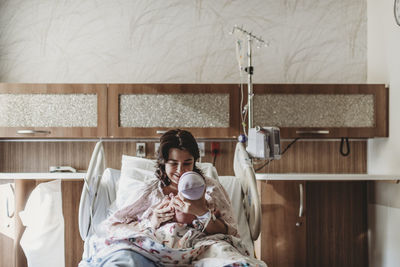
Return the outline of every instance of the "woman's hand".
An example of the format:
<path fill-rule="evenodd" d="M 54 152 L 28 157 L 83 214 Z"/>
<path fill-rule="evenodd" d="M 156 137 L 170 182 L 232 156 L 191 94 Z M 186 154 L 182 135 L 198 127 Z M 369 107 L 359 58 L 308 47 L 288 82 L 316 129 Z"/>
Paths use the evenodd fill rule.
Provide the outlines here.
<path fill-rule="evenodd" d="M 171 203 L 171 204 L 175 209 L 183 212 L 186 213 L 192 214 L 196 216 L 200 216 L 204 214 L 208 211 L 207 203 L 205 199 L 205 194 L 199 199 L 198 200 L 194 200 L 186 199 L 183 195 L 179 193 L 178 196 L 172 198 Z"/>
<path fill-rule="evenodd" d="M 178 196 L 171 199 L 171 204 L 175 209 L 183 212 L 192 214 L 196 216 L 200 216 L 203 215 L 209 211 L 204 195 L 198 200 L 192 200 L 186 199 L 179 193 Z M 210 220 L 207 226 L 204 230 L 207 234 L 215 234 L 220 233 L 225 234 L 229 231 L 226 225 L 221 219 L 218 218 L 214 220 Z"/>
<path fill-rule="evenodd" d="M 159 227 L 162 223 L 170 220 L 173 219 L 174 215 L 175 215 L 175 211 L 173 207 L 169 205 L 171 200 L 170 197 L 166 196 L 161 202 L 161 203 L 156 206 L 153 210 L 153 212 L 151 216 L 150 221 L 152 225 L 155 229 L 159 228 Z"/>

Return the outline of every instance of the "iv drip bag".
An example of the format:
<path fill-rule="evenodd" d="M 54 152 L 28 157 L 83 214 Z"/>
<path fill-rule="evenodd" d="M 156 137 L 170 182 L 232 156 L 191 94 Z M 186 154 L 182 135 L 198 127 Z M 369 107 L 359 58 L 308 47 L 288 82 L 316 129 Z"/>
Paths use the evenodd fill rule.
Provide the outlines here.
<path fill-rule="evenodd" d="M 239 68 L 240 72 L 244 70 L 246 54 L 246 49 L 245 44 L 246 44 L 245 40 L 241 38 L 237 38 L 236 43 L 236 55 L 239 66 Z"/>

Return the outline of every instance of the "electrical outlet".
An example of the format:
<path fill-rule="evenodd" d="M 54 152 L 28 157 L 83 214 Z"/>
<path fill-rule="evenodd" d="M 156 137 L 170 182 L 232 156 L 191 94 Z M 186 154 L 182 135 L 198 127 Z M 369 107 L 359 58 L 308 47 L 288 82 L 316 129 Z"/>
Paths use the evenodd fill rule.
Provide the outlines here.
<path fill-rule="evenodd" d="M 158 152 L 160 145 L 159 141 L 158 143 L 157 141 L 154 146 L 154 155 L 157 159 L 158 155 Z"/>
<path fill-rule="evenodd" d="M 144 143 L 136 143 L 136 156 L 139 157 L 146 157 L 146 144 Z"/>
<path fill-rule="evenodd" d="M 198 142 L 198 146 L 200 155 L 200 157 L 204 157 L 205 155 L 205 143 L 203 142 Z"/>

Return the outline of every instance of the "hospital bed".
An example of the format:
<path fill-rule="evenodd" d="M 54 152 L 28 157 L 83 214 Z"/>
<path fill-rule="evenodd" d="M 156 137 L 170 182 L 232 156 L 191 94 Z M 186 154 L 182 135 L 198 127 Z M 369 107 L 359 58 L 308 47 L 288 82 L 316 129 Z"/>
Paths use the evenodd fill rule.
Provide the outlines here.
<path fill-rule="evenodd" d="M 100 236 L 105 234 L 99 224 L 118 206 L 118 202 L 123 201 L 123 195 L 129 192 L 129 186 L 134 186 L 135 179 L 145 179 L 147 175 L 153 175 L 155 168 L 155 160 L 126 156 L 122 156 L 122 165 L 121 170 L 106 168 L 106 160 L 102 140 L 96 144 L 93 152 L 85 179 L 85 183 L 82 191 L 79 209 L 79 229 L 82 240 L 85 242 L 84 246 L 83 259 L 88 258 L 92 255 L 90 243 L 95 236 Z M 238 230 L 242 241 L 250 253 L 254 252 L 253 242 L 258 238 L 260 230 L 261 216 L 261 207 L 256 185 L 255 174 L 251 161 L 246 151 L 243 143 L 237 143 L 234 159 L 234 170 L 235 176 L 218 176 L 216 169 L 209 163 L 196 163 L 206 176 L 217 179 L 226 190 L 231 200 L 236 221 L 238 225 Z M 128 180 L 133 177 L 133 180 Z"/>

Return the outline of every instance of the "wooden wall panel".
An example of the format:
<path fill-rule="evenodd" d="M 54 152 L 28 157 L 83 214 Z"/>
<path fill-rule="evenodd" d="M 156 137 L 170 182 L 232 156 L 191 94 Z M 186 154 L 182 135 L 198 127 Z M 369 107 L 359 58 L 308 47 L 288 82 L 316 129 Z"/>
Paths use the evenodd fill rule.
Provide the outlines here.
<path fill-rule="evenodd" d="M 367 144 L 365 140 L 350 141 L 350 155 L 346 157 L 341 156 L 339 152 L 340 141 L 317 141 L 299 140 L 283 155 L 281 160 L 272 161 L 270 164 L 257 172 L 262 173 L 366 173 L 367 169 L 366 158 Z M 60 166 L 64 165 L 71 166 L 79 170 L 85 170 L 87 167 L 96 142 L 70 142 L 0 142 L 0 172 L 48 172 L 50 166 Z M 121 158 L 122 154 L 135 155 L 136 151 L 136 141 L 106 141 L 104 144 L 106 154 L 107 166 L 113 168 L 120 169 L 121 165 Z M 236 143 L 234 140 L 230 141 L 220 142 L 221 153 L 216 159 L 216 165 L 219 175 L 233 175 L 233 159 Z M 206 142 L 206 156 L 201 160 L 204 162 L 212 162 L 213 158 L 211 154 L 211 142 Z M 154 158 L 154 142 L 147 142 L 146 150 L 147 158 Z M 282 150 L 288 145 L 289 141 L 284 141 L 282 144 Z M 265 162 L 261 162 L 254 167 L 257 168 Z"/>
<path fill-rule="evenodd" d="M 73 166 L 75 168 L 83 170 L 87 168 L 93 148 L 94 148 L 95 142 L 0 142 L 0 172 L 48 172 L 50 166 L 67 165 Z"/>
<path fill-rule="evenodd" d="M 0 267 L 4 267 L 15 266 L 14 259 L 14 240 L 7 236 L 1 233 L 0 234 Z"/>
<path fill-rule="evenodd" d="M 314 141 L 300 140 L 293 144 L 289 149 L 282 157 L 280 160 L 273 161 L 258 172 L 263 173 L 346 173 L 367 173 L 367 158 L 366 160 L 367 145 L 366 141 L 350 141 L 350 154 L 346 158 L 339 153 L 340 141 Z M 282 150 L 287 146 L 289 142 L 285 141 L 282 144 Z M 256 169 L 263 164 L 254 165 Z"/>

